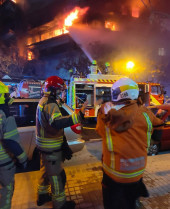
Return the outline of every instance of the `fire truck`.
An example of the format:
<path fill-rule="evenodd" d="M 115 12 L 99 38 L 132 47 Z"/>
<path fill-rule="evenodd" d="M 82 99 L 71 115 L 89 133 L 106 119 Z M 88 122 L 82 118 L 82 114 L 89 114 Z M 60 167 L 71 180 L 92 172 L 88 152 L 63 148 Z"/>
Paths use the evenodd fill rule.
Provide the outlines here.
<path fill-rule="evenodd" d="M 114 82 L 121 78 L 126 76 L 119 75 L 97 74 L 89 74 L 86 78 L 76 77 L 72 78 L 68 87 L 67 96 L 67 103 L 75 112 L 79 111 L 84 101 L 88 100 L 89 103 L 85 113 L 85 117 L 97 117 L 98 110 L 100 107 L 100 105 L 96 105 L 98 100 L 102 98 L 103 102 L 111 101 L 111 88 Z M 162 88 L 160 84 L 156 83 L 150 83 L 140 82 L 142 83 L 138 83 L 139 87 L 139 95 L 143 101 L 146 106 L 150 105 L 154 105 L 163 104 L 164 100 L 164 96 L 162 92 Z"/>
<path fill-rule="evenodd" d="M 146 106 L 153 105 L 159 105 L 164 103 L 164 95 L 166 92 L 164 90 L 163 85 L 162 87 L 159 83 L 145 82 L 137 82 L 139 87 L 139 95 L 141 98 L 143 102 Z"/>
<path fill-rule="evenodd" d="M 42 92 L 42 83 L 38 81 L 30 80 L 22 80 L 18 85 L 17 92 L 18 90 L 18 96 L 22 98 L 41 98 Z"/>

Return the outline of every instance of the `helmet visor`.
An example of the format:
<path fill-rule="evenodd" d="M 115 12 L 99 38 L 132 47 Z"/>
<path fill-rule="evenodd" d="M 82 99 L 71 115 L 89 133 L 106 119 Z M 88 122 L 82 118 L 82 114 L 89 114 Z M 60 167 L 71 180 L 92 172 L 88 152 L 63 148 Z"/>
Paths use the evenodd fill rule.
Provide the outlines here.
<path fill-rule="evenodd" d="M 111 98 L 112 96 L 112 101 L 117 101 L 118 96 L 121 92 L 120 87 L 119 87 L 115 89 L 112 89 L 111 95 L 112 93 Z"/>

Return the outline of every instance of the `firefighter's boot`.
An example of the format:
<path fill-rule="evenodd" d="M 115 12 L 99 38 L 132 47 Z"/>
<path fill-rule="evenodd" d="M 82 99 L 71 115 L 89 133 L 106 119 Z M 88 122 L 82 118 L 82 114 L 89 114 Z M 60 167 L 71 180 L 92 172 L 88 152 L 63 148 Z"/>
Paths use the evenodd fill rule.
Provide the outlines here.
<path fill-rule="evenodd" d="M 60 208 L 63 209 L 75 209 L 76 204 L 75 203 L 74 201 L 66 201 L 62 207 Z"/>
<path fill-rule="evenodd" d="M 38 197 L 37 202 L 37 206 L 40 206 L 46 203 L 47 202 L 52 201 L 52 199 L 51 195 L 47 193 L 48 194 L 39 194 Z"/>
<path fill-rule="evenodd" d="M 142 209 L 143 207 L 141 206 L 143 206 L 140 200 L 138 198 L 136 201 L 136 209 Z"/>

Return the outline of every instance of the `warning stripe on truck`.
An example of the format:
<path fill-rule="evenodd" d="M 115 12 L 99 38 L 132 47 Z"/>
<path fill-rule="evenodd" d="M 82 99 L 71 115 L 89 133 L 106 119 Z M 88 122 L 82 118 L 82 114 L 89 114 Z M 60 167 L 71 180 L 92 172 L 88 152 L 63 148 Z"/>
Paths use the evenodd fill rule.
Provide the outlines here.
<path fill-rule="evenodd" d="M 92 82 L 105 82 L 109 83 L 107 82 L 113 83 L 117 80 L 105 79 L 90 79 L 86 78 L 88 79 L 82 78 L 74 78 L 74 81 L 79 81 Z"/>

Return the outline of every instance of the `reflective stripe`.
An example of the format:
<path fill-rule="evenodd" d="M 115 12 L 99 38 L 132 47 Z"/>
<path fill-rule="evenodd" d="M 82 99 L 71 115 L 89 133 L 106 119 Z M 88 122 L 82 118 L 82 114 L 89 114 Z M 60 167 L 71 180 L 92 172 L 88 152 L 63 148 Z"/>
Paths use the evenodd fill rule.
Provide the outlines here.
<path fill-rule="evenodd" d="M 42 127 L 40 127 L 40 133 L 43 138 L 44 136 L 44 128 Z"/>
<path fill-rule="evenodd" d="M 59 194 L 52 194 L 52 199 L 53 201 L 62 202 L 66 199 L 65 192 L 63 192 Z"/>
<path fill-rule="evenodd" d="M 20 160 L 23 160 L 27 158 L 27 157 L 25 152 L 24 152 L 18 156 L 16 157 Z"/>
<path fill-rule="evenodd" d="M 3 159 L 8 159 L 9 158 L 8 154 L 3 151 L 3 153 L 1 150 L 0 155 L 0 161 L 5 160 Z"/>
<path fill-rule="evenodd" d="M 121 158 L 120 161 L 120 170 L 123 172 L 138 170 L 143 168 L 144 166 L 145 168 L 145 164 L 146 160 L 144 156 L 140 156 L 142 157 L 132 158 L 127 159 Z"/>
<path fill-rule="evenodd" d="M 36 136 L 36 143 L 39 147 L 44 148 L 60 148 L 63 142 L 63 137 L 53 138 L 45 138 Z"/>
<path fill-rule="evenodd" d="M 51 117 L 49 121 L 51 126 L 51 122 L 52 123 L 54 119 L 59 117 L 63 115 L 60 113 L 54 113 Z"/>
<path fill-rule="evenodd" d="M 56 176 L 52 176 L 53 183 L 54 187 L 54 193 L 52 193 L 52 200 L 54 201 L 61 202 L 65 200 L 65 192 L 64 191 L 60 192 L 59 184 L 58 179 L 58 177 Z"/>
<path fill-rule="evenodd" d="M 55 201 L 56 200 L 59 202 L 63 202 L 65 199 L 65 194 L 63 195 L 59 196 L 61 197 L 56 197 Z"/>
<path fill-rule="evenodd" d="M 0 124 L 2 124 L 2 118 L 0 118 Z"/>
<path fill-rule="evenodd" d="M 11 201 L 13 194 L 14 186 L 13 182 L 11 183 L 10 184 L 6 186 L 7 194 L 6 193 L 6 198 L 7 199 L 3 200 L 5 204 L 3 207 L 0 207 L 2 209 L 10 209 L 11 207 Z"/>
<path fill-rule="evenodd" d="M 109 151 L 113 151 L 113 146 L 112 137 L 110 131 L 110 127 L 109 129 L 106 125 L 105 127 L 106 133 L 106 139 L 107 147 Z"/>
<path fill-rule="evenodd" d="M 55 195 L 59 195 L 59 191 L 60 193 L 59 189 L 59 185 L 57 176 L 52 176 L 52 179 L 54 183 L 53 186 L 54 184 L 54 193 Z"/>
<path fill-rule="evenodd" d="M 152 123 L 147 113 L 144 112 L 143 114 L 146 120 L 148 126 L 147 135 L 147 146 L 148 144 L 147 150 L 150 146 L 150 144 L 152 129 Z"/>
<path fill-rule="evenodd" d="M 40 110 L 41 112 L 43 108 L 43 106 L 42 105 L 38 104 L 38 106 Z"/>
<path fill-rule="evenodd" d="M 77 114 L 75 113 L 73 113 L 72 116 L 73 123 L 76 124 L 79 122 L 77 116 Z"/>
<path fill-rule="evenodd" d="M 146 169 L 143 169 L 139 171 L 131 173 L 123 173 L 116 171 L 115 170 L 110 168 L 104 163 L 103 164 L 103 168 L 108 172 L 111 174 L 121 178 L 131 178 L 141 175 L 144 171 Z"/>
<path fill-rule="evenodd" d="M 6 152 L 6 151 L 2 146 L 0 143 L 0 164 L 6 162 L 6 158 L 7 159 L 9 160 L 9 156 Z"/>
<path fill-rule="evenodd" d="M 42 142 L 46 142 L 44 143 L 48 142 L 47 143 L 49 142 L 54 143 L 52 142 L 56 142 L 56 140 L 60 142 L 61 141 L 63 141 L 63 136 L 62 136 L 55 138 L 48 138 L 36 136 L 36 139 Z"/>
<path fill-rule="evenodd" d="M 38 185 L 38 194 L 46 194 L 51 192 L 51 186 L 49 185 L 42 186 L 44 185 L 42 185 Z"/>
<path fill-rule="evenodd" d="M 115 159 L 114 152 L 111 152 L 111 162 L 110 167 L 113 169 L 115 169 Z"/>
<path fill-rule="evenodd" d="M 154 104 L 155 105 L 161 105 L 161 104 L 154 96 L 150 94 L 150 98 L 151 100 Z"/>
<path fill-rule="evenodd" d="M 132 89 L 134 89 L 138 90 L 139 89 L 137 84 L 132 86 L 131 85 L 127 85 L 121 86 L 120 87 L 121 92 Z"/>
<path fill-rule="evenodd" d="M 10 137 L 15 135 L 18 134 L 18 130 L 16 129 L 13 130 L 9 132 L 6 132 L 4 135 L 4 139 L 10 138 Z"/>

